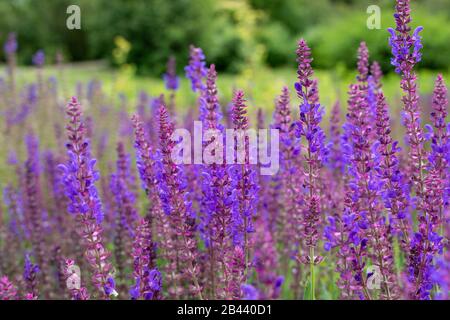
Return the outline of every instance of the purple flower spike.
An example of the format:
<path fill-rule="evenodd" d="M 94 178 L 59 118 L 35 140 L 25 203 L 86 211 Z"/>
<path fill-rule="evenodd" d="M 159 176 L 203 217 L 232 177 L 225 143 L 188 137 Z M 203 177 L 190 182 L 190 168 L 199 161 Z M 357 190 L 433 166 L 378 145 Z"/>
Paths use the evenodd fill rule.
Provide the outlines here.
<path fill-rule="evenodd" d="M 190 56 L 189 65 L 185 67 L 186 76 L 189 80 L 190 78 L 192 90 L 195 92 L 198 90 L 202 93 L 206 88 L 206 87 L 203 81 L 207 74 L 207 70 L 205 60 L 205 56 L 201 48 L 197 48 L 191 45 L 190 50 Z"/>
<path fill-rule="evenodd" d="M 190 292 L 195 295 L 200 299 L 203 299 L 202 288 L 199 282 L 199 270 L 198 260 L 197 241 L 195 237 L 195 217 L 192 211 L 192 206 L 185 185 L 183 174 L 180 167 L 172 161 L 172 151 L 176 143 L 172 139 L 172 135 L 174 131 L 174 125 L 170 120 L 168 112 L 162 101 L 161 102 L 159 112 L 160 157 L 159 162 L 161 167 L 160 180 L 160 196 L 162 205 L 168 215 L 171 227 L 174 231 L 178 239 L 179 243 L 177 243 L 179 264 L 182 264 L 185 269 L 184 279 L 189 285 Z"/>
<path fill-rule="evenodd" d="M 246 269 L 249 259 L 250 233 L 254 232 L 253 220 L 256 214 L 256 206 L 258 194 L 258 189 L 256 173 L 250 164 L 250 159 L 249 142 L 248 137 L 244 137 L 244 142 L 245 148 L 243 157 L 244 163 L 231 166 L 229 171 L 232 178 L 232 185 L 235 189 L 237 200 L 234 204 L 233 209 L 233 242 L 235 246 L 241 246 L 244 252 L 245 257 Z M 237 90 L 233 98 L 232 116 L 234 129 L 242 133 L 248 129 L 249 125 L 246 102 L 243 91 Z M 239 152 L 237 145 L 235 145 L 235 153 Z"/>
<path fill-rule="evenodd" d="M 436 278 L 437 272 L 435 262 L 436 258 L 442 253 L 444 244 L 443 237 L 438 234 L 441 223 L 440 216 L 443 205 L 443 197 L 444 183 L 435 169 L 432 169 L 429 173 L 425 180 L 424 188 L 425 194 L 423 207 L 426 214 L 421 214 L 418 218 L 419 226 L 411 241 L 411 249 L 408 263 L 409 279 L 414 286 L 414 291 L 411 292 L 410 298 L 414 299 L 427 300 L 431 299 L 431 292 L 433 288 L 437 283 Z"/>
<path fill-rule="evenodd" d="M 329 154 L 328 165 L 334 169 L 340 172 L 344 172 L 344 167 L 345 163 L 343 157 L 340 140 L 341 138 L 340 126 L 341 122 L 341 106 L 338 100 L 333 106 L 330 117 L 329 134 L 330 141 L 329 146 Z"/>
<path fill-rule="evenodd" d="M 0 300 L 17 300 L 18 298 L 17 293 L 17 289 L 9 280 L 7 276 L 3 276 L 1 277 L 0 278 Z"/>
<path fill-rule="evenodd" d="M 110 188 L 111 192 L 114 197 L 115 211 L 115 220 L 116 218 L 115 230 L 116 234 L 114 240 L 115 245 L 114 252 L 117 269 L 121 277 L 125 278 L 125 270 L 129 264 L 127 251 L 131 248 L 131 241 L 134 235 L 134 228 L 137 222 L 138 214 L 135 205 L 134 183 L 132 173 L 130 169 L 130 164 L 129 157 L 125 152 L 125 148 L 123 143 L 119 141 L 117 148 L 118 160 L 117 158 L 116 172 L 110 175 Z"/>
<path fill-rule="evenodd" d="M 381 89 L 382 85 L 381 81 L 383 76 L 383 74 L 380 66 L 378 62 L 376 61 L 374 61 L 371 66 L 370 69 L 371 76 L 373 77 L 373 81 L 375 86 L 376 92 L 377 92 Z"/>
<path fill-rule="evenodd" d="M 216 270 L 224 260 L 224 256 L 230 255 L 232 250 L 229 245 L 231 241 L 230 229 L 232 228 L 232 208 L 237 196 L 232 191 L 231 180 L 226 163 L 222 159 L 222 163 L 218 163 L 206 164 L 201 166 L 202 183 L 202 196 L 199 216 L 200 216 L 199 230 L 202 238 L 208 248 L 209 253 L 208 257 L 210 266 L 208 274 L 211 284 L 211 299 L 216 299 L 219 297 L 224 297 L 224 279 L 225 275 L 217 274 Z M 208 71 L 205 95 L 200 98 L 205 114 L 203 121 L 203 129 L 217 130 L 224 135 L 224 127 L 219 123 L 222 116 L 220 108 L 216 83 L 217 77 L 217 73 L 215 69 L 215 65 L 212 64 Z M 204 141 L 203 148 L 222 142 L 212 138 L 208 141 Z"/>
<path fill-rule="evenodd" d="M 15 33 L 9 33 L 7 40 L 4 45 L 4 51 L 7 56 L 11 55 L 17 52 L 18 46 L 18 45 Z"/>
<path fill-rule="evenodd" d="M 347 123 L 350 136 L 350 142 L 352 151 L 349 159 L 351 162 L 352 167 L 349 171 L 352 178 L 349 182 L 349 187 L 356 195 L 352 202 L 356 202 L 359 206 L 354 212 L 358 221 L 354 226 L 355 237 L 353 243 L 359 243 L 363 241 L 367 244 L 373 247 L 373 252 L 369 255 L 374 265 L 378 267 L 382 276 L 383 288 L 381 295 L 382 299 L 395 299 L 397 286 L 393 271 L 393 250 L 390 241 L 390 235 L 389 230 L 382 216 L 381 209 L 378 200 L 382 183 L 376 173 L 375 166 L 379 162 L 375 157 L 372 151 L 371 139 L 370 135 L 372 128 L 367 116 L 369 112 L 369 105 L 363 90 L 357 85 L 351 85 L 349 93 L 349 112 L 347 116 Z M 364 294 L 365 298 L 370 298 L 370 294 L 364 289 Z M 364 260 L 359 260 L 358 265 L 363 267 Z M 358 273 L 359 277 L 363 277 L 362 268 Z"/>
<path fill-rule="evenodd" d="M 367 46 L 365 42 L 361 42 L 360 46 L 358 50 L 358 58 L 357 69 L 359 74 L 358 74 L 357 78 L 359 82 L 367 82 L 368 78 L 369 70 L 369 54 Z"/>
<path fill-rule="evenodd" d="M 227 299 L 238 300 L 242 298 L 242 286 L 245 280 L 244 270 L 245 266 L 245 257 L 244 252 L 242 248 L 237 245 L 234 249 L 233 254 L 227 258 L 226 263 L 226 271 L 228 274 L 228 278 L 226 288 Z"/>
<path fill-rule="evenodd" d="M 312 60 L 311 55 L 311 51 L 304 39 L 300 39 L 297 50 L 298 76 L 298 81 L 295 86 L 297 94 L 301 101 L 299 106 L 300 112 L 300 119 L 297 124 L 297 136 L 306 138 L 305 166 L 303 172 L 305 178 L 304 189 L 304 202 L 303 215 L 301 223 L 303 226 L 303 235 L 305 239 L 305 243 L 308 248 L 315 248 L 319 237 L 318 229 L 320 222 L 320 201 L 318 176 L 323 163 L 326 159 L 328 151 L 325 145 L 325 135 L 320 125 L 324 111 L 318 102 L 318 98 L 317 83 L 311 79 L 313 72 L 311 65 Z M 311 256 L 310 259 L 315 260 Z"/>
<path fill-rule="evenodd" d="M 38 67 L 42 67 L 44 65 L 45 61 L 45 55 L 43 50 L 40 50 L 36 52 L 36 53 L 33 57 L 32 61 L 34 65 Z"/>
<path fill-rule="evenodd" d="M 409 247 L 409 241 L 410 229 L 408 217 L 408 213 L 409 197 L 407 185 L 405 185 L 405 177 L 400 171 L 398 155 L 399 151 L 398 142 L 393 140 L 391 133 L 390 120 L 387 104 L 384 95 L 381 91 L 377 96 L 376 121 L 376 130 L 378 142 L 378 146 L 376 151 L 379 155 L 379 160 L 376 166 L 377 173 L 383 182 L 382 195 L 384 205 L 389 211 L 394 221 L 393 225 L 397 232 L 403 249 L 408 253 Z"/>
<path fill-rule="evenodd" d="M 99 178 L 99 174 L 94 168 L 96 160 L 91 158 L 89 148 L 89 144 L 85 137 L 85 126 L 81 120 L 82 115 L 81 106 L 74 96 L 67 106 L 67 114 L 69 118 L 69 123 L 67 127 L 68 139 L 67 148 L 68 160 L 67 164 L 58 166 L 63 171 L 66 194 L 69 200 L 68 211 L 75 216 L 79 225 L 78 232 L 82 239 L 85 247 L 85 256 L 93 271 L 92 280 L 93 284 L 100 292 L 102 298 L 108 299 L 110 295 L 115 295 L 111 276 L 113 269 L 109 261 L 110 255 L 103 244 L 103 231 L 101 224 L 103 217 L 103 213 L 100 199 L 96 188 L 95 183 Z"/>
<path fill-rule="evenodd" d="M 431 146 L 432 150 L 429 156 L 430 167 L 435 168 L 439 173 L 442 179 L 445 179 L 448 174 L 448 168 L 449 164 L 447 161 L 446 157 L 450 152 L 450 134 L 447 130 L 448 123 L 446 121 L 448 113 L 448 107 L 447 88 L 442 75 L 438 75 L 435 85 L 433 96 L 431 118 L 433 124 L 434 130 L 431 136 Z"/>
<path fill-rule="evenodd" d="M 175 57 L 171 56 L 168 61 L 167 66 L 167 70 L 163 77 L 166 87 L 168 90 L 172 90 L 174 91 L 178 89 L 179 85 L 179 79 L 177 75 L 176 74 L 176 62 Z"/>
<path fill-rule="evenodd" d="M 155 268 L 155 245 L 152 241 L 152 237 L 149 223 L 146 219 L 141 219 L 137 227 L 132 251 L 132 255 L 134 259 L 134 270 L 133 274 L 135 279 L 135 285 L 131 288 L 130 292 L 132 299 L 158 300 L 160 298 L 159 294 L 162 287 L 161 282 L 162 281 L 160 272 Z"/>
<path fill-rule="evenodd" d="M 439 75 L 436 81 L 433 98 L 431 117 L 434 128 L 430 128 L 431 132 L 431 151 L 429 157 L 429 171 L 424 181 L 421 208 L 423 210 L 418 217 L 419 225 L 419 230 L 415 235 L 411 242 L 411 253 L 409 259 L 409 279 L 414 286 L 414 290 L 411 294 L 411 298 L 427 300 L 431 298 L 431 291 L 436 284 L 440 284 L 442 289 L 446 287 L 442 282 L 441 276 L 443 270 L 439 270 L 439 266 L 445 270 L 445 266 L 443 258 L 438 256 L 442 253 L 444 243 L 443 235 L 438 232 L 443 230 L 441 226 L 448 225 L 448 217 L 445 216 L 445 207 L 448 206 L 448 185 L 449 169 L 448 162 L 445 155 L 448 154 L 449 146 L 449 133 L 446 129 L 446 121 L 448 101 L 447 98 L 447 89 L 441 75 Z"/>
<path fill-rule="evenodd" d="M 397 0 L 396 7 L 396 12 L 394 16 L 396 23 L 396 29 L 389 28 L 388 30 L 391 35 L 389 42 L 392 49 L 393 58 L 392 58 L 391 62 L 397 73 L 407 73 L 411 72 L 415 64 L 421 61 L 421 55 L 420 51 L 422 48 L 421 38 L 419 34 L 423 29 L 421 26 L 417 27 L 412 35 L 410 24 L 412 20 L 411 17 L 410 0 Z"/>
<path fill-rule="evenodd" d="M 418 62 L 411 52 L 411 49 L 417 41 L 411 33 L 411 29 L 409 25 L 411 21 L 410 10 L 410 0 L 397 0 L 396 11 L 395 17 L 397 26 L 395 31 L 391 29 L 392 38 L 390 42 L 392 47 L 394 57 L 393 60 L 396 67 L 396 71 L 402 74 L 401 87 L 404 93 L 402 98 L 403 106 L 403 122 L 407 132 L 406 141 L 409 145 L 409 159 L 412 170 L 410 176 L 411 182 L 420 200 L 423 194 L 423 186 L 424 182 L 421 174 L 426 160 L 426 153 L 423 146 L 424 138 L 420 120 L 419 96 L 417 92 L 416 76 L 413 70 L 414 66 Z"/>
<path fill-rule="evenodd" d="M 26 284 L 26 288 L 28 292 L 34 294 L 32 295 L 36 297 L 38 296 L 38 292 L 37 275 L 40 271 L 39 267 L 31 262 L 29 253 L 26 253 L 25 258 L 24 270 L 23 274 L 23 278 Z"/>

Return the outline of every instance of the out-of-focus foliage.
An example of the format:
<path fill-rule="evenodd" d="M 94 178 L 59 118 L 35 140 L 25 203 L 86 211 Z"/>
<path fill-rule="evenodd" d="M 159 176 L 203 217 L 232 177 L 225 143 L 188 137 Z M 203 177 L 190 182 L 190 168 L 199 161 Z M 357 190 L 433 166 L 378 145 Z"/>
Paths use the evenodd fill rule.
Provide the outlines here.
<path fill-rule="evenodd" d="M 271 1 L 261 0 L 250 0 L 251 3 L 255 8 L 266 11 L 269 16 L 271 21 L 280 22 L 291 34 L 302 32 L 311 27 L 323 21 L 324 17 L 329 16 L 335 8 L 332 5 L 329 0 L 317 0 L 313 1 L 309 0 L 275 0 Z"/>
<path fill-rule="evenodd" d="M 365 41 L 369 47 L 371 58 L 380 62 L 385 71 L 391 71 L 390 60 L 391 53 L 388 44 L 389 33 L 385 30 L 393 25 L 393 11 L 388 9 L 382 9 L 381 29 L 370 30 L 366 28 L 367 15 L 363 12 L 357 13 L 351 12 L 334 19 L 327 24 L 322 24 L 309 30 L 306 36 L 314 50 L 316 66 L 320 68 L 330 68 L 335 67 L 337 62 L 343 63 L 349 69 L 354 67 L 356 63 L 356 56 L 353 48 L 358 45 L 361 41 Z M 432 14 L 426 11 L 415 10 L 413 26 L 423 26 L 424 30 L 420 33 L 423 38 L 423 58 L 418 67 L 430 69 L 447 69 L 450 65 L 450 30 L 447 26 L 450 22 L 446 14 L 438 13 Z"/>
<path fill-rule="evenodd" d="M 93 8 L 93 2 L 88 0 L 80 0 L 76 1 L 68 0 L 50 0 L 46 1 L 30 0 L 2 0 L 0 3 L 0 41 L 3 43 L 9 32 L 16 32 L 18 37 L 19 47 L 20 52 L 19 59 L 19 63 L 26 63 L 30 64 L 32 55 L 39 49 L 45 48 L 45 52 L 47 56 L 47 61 L 52 61 L 55 53 L 62 50 L 69 60 L 85 60 L 93 58 L 89 51 L 87 40 L 88 34 L 86 29 L 78 30 L 68 30 L 66 26 L 66 20 L 68 16 L 66 12 L 68 6 L 72 4 L 79 4 L 82 8 L 82 12 L 90 12 Z M 0 57 L 3 57 L 3 50 L 1 50 Z"/>
<path fill-rule="evenodd" d="M 95 59 L 107 59 L 117 67 L 114 57 L 115 39 L 120 36 L 131 44 L 126 63 L 134 65 L 141 74 L 161 75 L 164 71 L 167 56 L 176 55 L 179 73 L 187 61 L 189 44 L 202 47 L 209 61 L 214 61 L 219 71 L 247 73 L 262 63 L 274 68 L 292 63 L 296 39 L 304 37 L 310 40 L 315 57 L 315 67 L 328 68 L 338 65 L 353 67 L 355 60 L 353 49 L 362 38 L 367 41 L 373 58 L 384 62 L 384 71 L 392 71 L 387 58 L 390 54 L 387 43 L 388 34 L 386 28 L 394 24 L 392 13 L 394 2 L 390 0 L 223 0 L 39 0 L 1 0 L 0 5 L 0 42 L 4 41 L 8 32 L 17 31 L 20 48 L 19 62 L 29 64 L 33 53 L 40 48 L 44 48 L 50 62 L 56 51 L 62 50 L 67 59 L 75 61 Z M 414 24 L 424 25 L 424 61 L 419 65 L 423 68 L 448 69 L 450 65 L 450 0 L 428 0 L 424 1 L 414 1 Z M 67 8 L 71 3 L 81 7 L 81 30 L 70 30 L 66 28 Z M 366 26 L 367 15 L 366 10 L 369 5 L 380 5 L 382 28 L 378 30 L 369 30 Z"/>
<path fill-rule="evenodd" d="M 186 61 L 187 53 L 186 49 L 191 44 L 198 46 L 209 46 L 207 36 L 210 32 L 209 24 L 214 14 L 214 0 L 191 1 L 181 0 L 170 1 L 162 0 L 135 0 L 131 1 L 125 0 L 110 1 L 106 0 L 96 0 L 97 13 L 88 26 L 90 35 L 89 42 L 95 55 L 100 56 L 108 55 L 114 45 L 111 39 L 119 35 L 123 37 L 133 45 L 128 57 L 129 61 L 139 66 L 141 71 L 159 74 L 164 70 L 167 57 L 174 54 Z"/>

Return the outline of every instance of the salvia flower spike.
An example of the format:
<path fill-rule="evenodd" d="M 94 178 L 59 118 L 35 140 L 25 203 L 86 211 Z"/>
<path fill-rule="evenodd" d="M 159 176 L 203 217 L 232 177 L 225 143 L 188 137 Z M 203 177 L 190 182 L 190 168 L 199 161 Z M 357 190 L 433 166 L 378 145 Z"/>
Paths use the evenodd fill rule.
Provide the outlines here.
<path fill-rule="evenodd" d="M 66 112 L 69 118 L 69 123 L 67 127 L 68 141 L 67 146 L 68 163 L 60 166 L 64 176 L 64 180 L 66 188 L 66 194 L 70 201 L 68 206 L 68 210 L 71 214 L 75 215 L 78 223 L 78 232 L 83 242 L 85 250 L 85 256 L 93 271 L 92 282 L 100 293 L 100 297 L 104 298 L 108 298 L 112 295 L 116 295 L 115 286 L 113 275 L 113 268 L 109 260 L 110 254 L 103 244 L 103 229 L 101 225 L 103 218 L 103 212 L 98 192 L 94 183 L 99 179 L 99 174 L 95 169 L 95 159 L 90 157 L 89 143 L 85 137 L 85 126 L 82 121 L 82 111 L 77 99 L 74 96 L 69 103 Z"/>

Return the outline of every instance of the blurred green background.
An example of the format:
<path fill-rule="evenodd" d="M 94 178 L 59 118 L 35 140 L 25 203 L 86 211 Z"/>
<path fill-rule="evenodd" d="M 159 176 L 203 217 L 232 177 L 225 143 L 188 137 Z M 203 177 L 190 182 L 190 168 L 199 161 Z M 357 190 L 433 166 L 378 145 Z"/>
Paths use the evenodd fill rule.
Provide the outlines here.
<path fill-rule="evenodd" d="M 295 64 L 294 53 L 297 39 L 304 36 L 313 48 L 315 68 L 327 69 L 336 67 L 353 68 L 356 59 L 355 52 L 359 42 L 364 39 L 368 44 L 373 59 L 381 61 L 384 71 L 391 71 L 386 28 L 393 25 L 392 11 L 395 1 L 389 0 L 169 0 L 1 0 L 0 5 L 0 38 L 3 42 L 9 31 L 17 32 L 20 45 L 19 61 L 25 64 L 30 63 L 32 54 L 39 48 L 44 48 L 51 61 L 56 51 L 62 50 L 67 60 L 76 61 L 99 59 L 107 59 L 113 64 L 114 37 L 121 36 L 132 45 L 126 61 L 136 66 L 138 73 L 159 76 L 164 72 L 167 57 L 171 54 L 177 56 L 179 72 L 186 63 L 190 44 L 202 47 L 206 54 L 208 62 L 214 62 L 220 71 L 239 73 L 251 62 L 276 68 Z M 450 0 L 422 0 L 413 2 L 414 12 L 414 25 L 424 25 L 424 58 L 420 68 L 448 70 L 450 65 Z M 81 7 L 82 30 L 67 30 L 66 25 L 66 9 L 71 3 Z M 369 30 L 366 26 L 367 15 L 366 10 L 369 5 L 381 6 L 381 30 Z"/>
<path fill-rule="evenodd" d="M 41 47 L 46 53 L 46 76 L 59 74 L 54 65 L 56 52 L 61 51 L 66 62 L 64 80 L 68 95 L 77 83 L 95 78 L 101 81 L 112 96 L 120 92 L 134 100 L 140 90 L 150 90 L 151 95 L 165 91 L 161 76 L 165 72 L 167 59 L 171 55 L 176 56 L 178 75 L 184 75 L 183 67 L 187 64 L 190 43 L 203 48 L 208 63 L 215 63 L 219 73 L 219 87 L 222 101 L 228 103 L 234 87 L 243 88 L 252 105 L 270 110 L 283 84 L 291 88 L 296 76 L 295 51 L 297 40 L 301 37 L 307 38 L 315 59 L 313 63 L 319 83 L 322 104 L 328 107 L 337 99 L 345 100 L 348 86 L 355 78 L 356 51 L 361 40 L 367 42 L 372 60 L 379 61 L 387 75 L 384 81 L 386 93 L 390 101 L 399 102 L 399 79 L 390 63 L 391 56 L 386 28 L 394 26 L 393 12 L 395 1 L 391 0 L 44 0 L 0 0 L 0 42 L 4 42 L 9 32 L 16 32 L 19 43 L 18 61 L 21 65 L 18 81 L 29 82 L 35 75 L 30 67 L 32 55 Z M 426 99 L 433 87 L 434 78 L 439 71 L 448 77 L 450 69 L 450 0 L 413 0 L 413 26 L 423 25 L 423 61 L 418 65 L 420 84 L 419 89 Z M 81 10 L 81 30 L 68 30 L 66 26 L 67 6 L 77 4 Z M 367 29 L 367 7 L 376 4 L 381 8 L 381 29 Z M 195 98 L 183 76 L 177 100 L 180 106 L 186 107 L 195 103 Z M 0 51 L 0 61 L 5 61 L 4 52 Z"/>

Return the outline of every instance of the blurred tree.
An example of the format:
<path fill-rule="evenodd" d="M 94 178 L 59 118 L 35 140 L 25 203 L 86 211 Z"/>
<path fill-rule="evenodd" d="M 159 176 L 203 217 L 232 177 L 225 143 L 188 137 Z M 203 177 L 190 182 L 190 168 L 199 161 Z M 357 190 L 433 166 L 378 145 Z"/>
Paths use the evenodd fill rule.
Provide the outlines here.
<path fill-rule="evenodd" d="M 366 27 L 367 15 L 360 11 L 351 11 L 343 15 L 330 20 L 327 24 L 322 24 L 309 30 L 306 37 L 309 41 L 313 51 L 315 65 L 320 68 L 333 68 L 342 61 L 348 69 L 353 69 L 356 64 L 356 51 L 360 42 L 365 41 L 369 47 L 371 59 L 380 61 L 385 72 L 392 71 L 394 67 L 390 65 L 391 50 L 388 44 L 389 33 L 386 28 L 395 26 L 392 9 L 383 8 L 382 12 L 381 29 L 370 30 Z M 418 68 L 441 69 L 447 69 L 450 65 L 450 29 L 445 27 L 450 21 L 443 13 L 431 13 L 425 10 L 414 10 L 412 26 L 416 27 L 420 25 L 425 28 L 421 34 L 423 38 L 423 60 L 418 64 Z"/>
<path fill-rule="evenodd" d="M 24 63 L 31 63 L 31 56 L 39 49 L 44 49 L 49 61 L 53 61 L 56 51 L 63 50 L 66 56 L 72 60 L 84 60 L 90 58 L 87 43 L 87 36 L 86 31 L 83 27 L 83 21 L 81 30 L 68 30 L 66 27 L 66 20 L 68 16 L 66 12 L 67 7 L 71 4 L 80 4 L 87 12 L 91 2 L 87 0 L 51 0 L 47 1 L 27 0 L 4 0 L 0 2 L 0 15 L 3 17 L 0 21 L 0 29 L 5 34 L 11 32 L 17 32 L 20 50 L 19 58 L 19 62 Z"/>
<path fill-rule="evenodd" d="M 293 34 L 297 34 L 303 32 L 307 29 L 326 19 L 334 9 L 330 4 L 330 0 L 274 0 L 270 1 L 262 0 L 251 0 L 251 3 L 255 8 L 266 11 L 269 16 L 270 20 L 277 21 L 282 24 Z"/>
<path fill-rule="evenodd" d="M 178 66 L 183 66 L 187 59 L 189 44 L 208 47 L 208 37 L 218 35 L 210 35 L 214 12 L 214 0 L 193 1 L 183 0 L 117 0 L 113 1 L 107 0 L 96 0 L 95 14 L 91 14 L 88 24 L 89 35 L 89 43 L 93 50 L 95 56 L 101 57 L 109 55 L 114 45 L 112 39 L 117 36 L 124 36 L 132 45 L 128 59 L 139 67 L 141 73 L 161 74 L 164 70 L 167 57 L 173 54 L 177 56 Z"/>
<path fill-rule="evenodd" d="M 116 36 L 121 36 L 132 44 L 126 62 L 136 66 L 138 72 L 160 75 L 164 72 L 167 56 L 176 55 L 179 73 L 188 60 L 188 48 L 190 44 L 202 47 L 209 62 L 214 62 L 218 70 L 232 72 L 247 72 L 262 62 L 274 67 L 293 63 L 296 40 L 301 37 L 311 38 L 316 67 L 329 68 L 341 63 L 349 67 L 354 65 L 354 49 L 363 38 L 370 44 L 374 58 L 384 60 L 390 55 L 385 29 L 393 24 L 392 11 L 394 2 L 389 0 L 189 0 L 6 0 L 0 0 L 0 41 L 3 42 L 11 31 L 17 32 L 19 43 L 19 62 L 30 64 L 32 55 L 39 49 L 44 49 L 48 62 L 52 62 L 55 52 L 62 50 L 67 60 L 109 59 L 116 66 L 112 53 Z M 450 29 L 446 27 L 450 22 L 450 0 L 445 0 L 413 1 L 415 8 L 413 18 L 425 26 L 424 37 L 426 55 L 420 66 L 431 68 L 448 68 L 450 64 L 448 57 L 450 38 Z M 365 22 L 367 5 L 377 4 L 382 7 L 382 30 L 367 30 Z M 66 29 L 67 7 L 73 3 L 81 8 L 81 30 L 70 30 Z M 383 69 L 392 70 L 386 63 Z M 1 49 L 0 58 L 4 55 Z"/>

